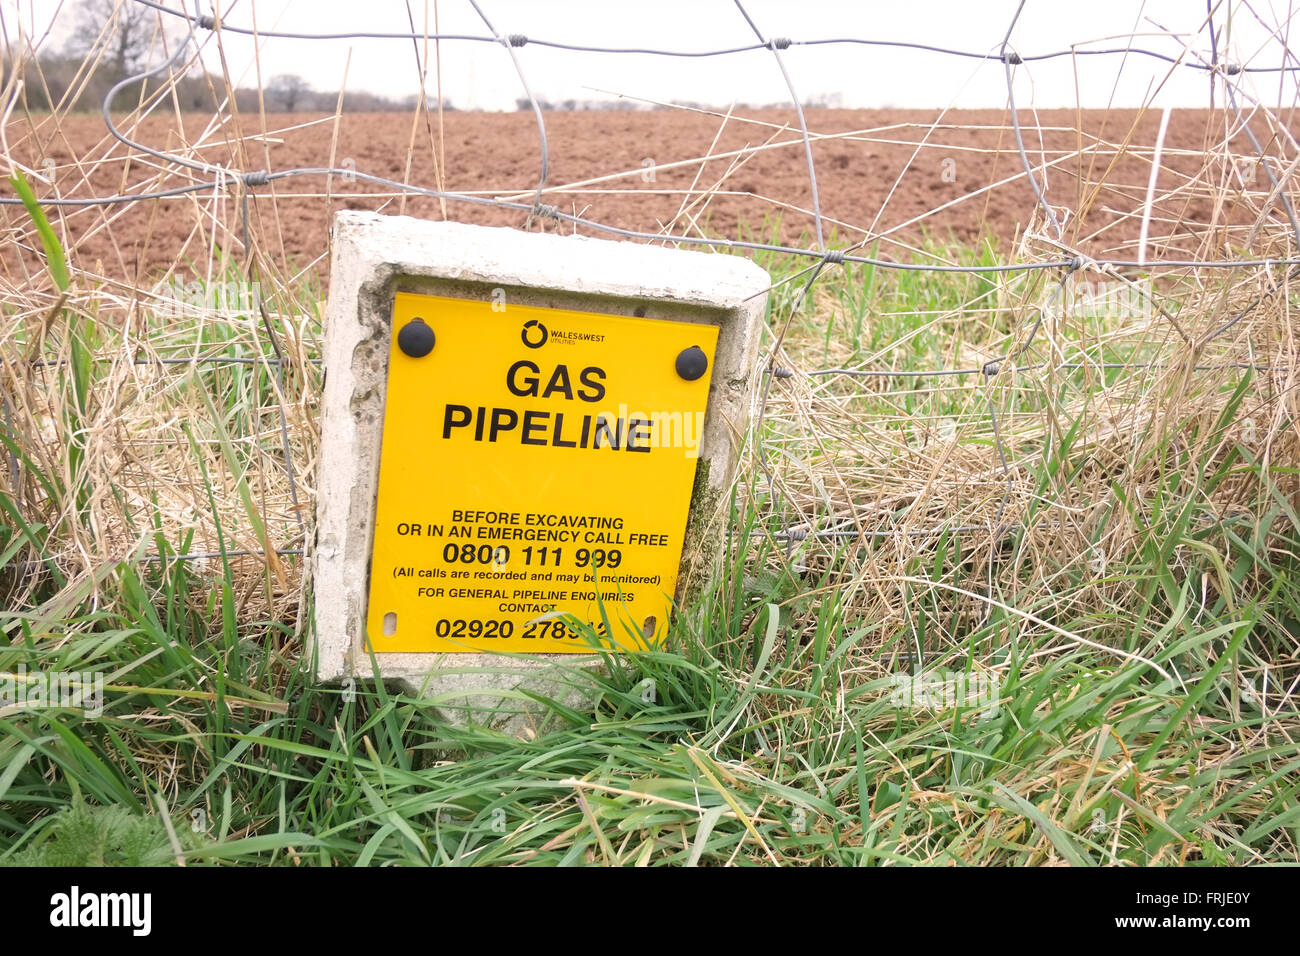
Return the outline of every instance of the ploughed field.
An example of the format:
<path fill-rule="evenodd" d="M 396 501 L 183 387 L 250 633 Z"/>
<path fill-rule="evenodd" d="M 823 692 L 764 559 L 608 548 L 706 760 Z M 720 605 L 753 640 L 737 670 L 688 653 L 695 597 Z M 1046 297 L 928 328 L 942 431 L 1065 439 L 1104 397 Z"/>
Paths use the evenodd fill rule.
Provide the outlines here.
<path fill-rule="evenodd" d="M 792 109 L 738 110 L 731 116 L 667 109 L 651 111 L 546 113 L 550 166 L 542 202 L 587 219 L 634 230 L 812 244 L 812 194 L 802 141 Z M 813 109 L 806 112 L 828 240 L 837 245 L 878 238 L 881 257 L 908 258 L 927 230 L 939 240 L 995 237 L 1002 255 L 1012 254 L 1023 231 L 1043 227 L 1006 111 L 874 111 Z M 157 114 L 137 124 L 121 119 L 131 137 L 161 150 L 195 145 L 202 159 L 241 171 L 334 166 L 432 188 L 531 203 L 543 166 L 532 112 L 435 114 L 239 115 L 221 124 L 208 115 Z M 1021 110 L 1027 158 L 1036 168 L 1046 164 L 1046 196 L 1064 219 L 1066 243 L 1094 257 L 1131 255 L 1140 224 L 1160 117 L 1157 112 Z M 1270 188 L 1260 164 L 1232 156 L 1253 153 L 1240 133 L 1222 147 L 1228 127 L 1223 112 L 1176 110 L 1169 125 L 1149 228 L 1149 256 L 1229 255 L 1221 227 L 1253 224 Z M 243 228 L 239 190 L 207 190 L 186 197 L 59 212 L 59 226 L 76 266 L 143 283 L 170 269 L 194 273 L 215 249 L 242 259 Z M 331 212 L 344 207 L 521 228 L 526 213 L 410 195 L 343 176 L 309 175 L 252 187 L 249 227 L 259 251 L 284 265 L 324 274 Z M 53 117 L 13 115 L 6 131 L 12 155 L 54 179 L 36 186 L 39 196 L 92 196 L 184 185 L 201 177 L 129 151 L 110 137 L 98 115 Z M 6 245 L 4 268 L 17 280 L 33 265 L 18 243 Z M 590 228 L 542 220 L 529 227 L 601 235 Z M 1258 116 L 1251 125 L 1268 150 L 1278 135 Z M 21 206 L 0 210 L 7 226 L 22 225 Z"/>

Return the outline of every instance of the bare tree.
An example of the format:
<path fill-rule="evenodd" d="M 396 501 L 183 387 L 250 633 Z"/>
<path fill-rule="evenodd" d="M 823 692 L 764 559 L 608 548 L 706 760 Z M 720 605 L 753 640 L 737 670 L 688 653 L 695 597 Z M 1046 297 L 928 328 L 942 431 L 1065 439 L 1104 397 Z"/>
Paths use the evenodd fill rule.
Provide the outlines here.
<path fill-rule="evenodd" d="M 270 78 L 267 84 L 266 90 L 274 99 L 278 100 L 285 111 L 292 112 L 303 97 L 311 91 L 310 84 L 302 77 L 296 74 L 280 74 Z"/>
<path fill-rule="evenodd" d="M 105 65 L 115 76 L 122 77 L 141 72 L 156 41 L 163 41 L 166 27 L 161 23 L 157 12 L 132 0 L 80 0 L 75 16 L 75 25 L 67 46 L 68 52 L 80 58 L 102 50 Z"/>

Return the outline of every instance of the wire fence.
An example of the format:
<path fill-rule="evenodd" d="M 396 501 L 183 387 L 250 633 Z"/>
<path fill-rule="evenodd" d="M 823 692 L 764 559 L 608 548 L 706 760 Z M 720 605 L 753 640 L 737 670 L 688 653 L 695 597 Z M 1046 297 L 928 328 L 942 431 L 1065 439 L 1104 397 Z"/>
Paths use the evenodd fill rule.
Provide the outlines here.
<path fill-rule="evenodd" d="M 1272 128 L 1262 141 L 1252 129 L 1252 117 L 1264 106 L 1240 85 L 1244 75 L 1300 73 L 1300 64 L 1283 44 L 1282 63 L 1266 64 L 1228 60 L 1221 55 L 1217 24 L 1226 17 L 1214 0 L 1207 2 L 1203 27 L 1210 45 L 1208 55 L 1189 44 L 1176 56 L 1130 43 L 1100 48 L 1081 46 L 1036 53 L 1020 52 L 1010 44 L 1026 3 L 1020 1 L 996 50 L 983 53 L 906 40 L 856 37 L 787 38 L 770 36 L 739 0 L 733 0 L 737 16 L 754 33 L 754 43 L 716 49 L 663 49 L 579 44 L 500 31 L 477 0 L 467 0 L 486 30 L 481 35 L 396 32 L 301 33 L 260 30 L 216 16 L 191 14 L 152 0 L 128 0 L 184 25 L 185 38 L 162 64 L 113 84 L 99 110 L 106 130 L 131 156 L 149 160 L 152 180 L 180 176 L 191 180 L 176 186 L 127 190 L 107 195 L 61 195 L 40 199 L 43 206 L 69 209 L 151 203 L 192 195 L 228 195 L 237 201 L 247 280 L 255 278 L 249 210 L 260 189 L 284 180 L 340 177 L 404 194 L 519 213 L 526 227 L 547 221 L 623 239 L 808 260 L 806 268 L 785 281 L 802 280 L 791 300 L 785 304 L 762 360 L 755 457 L 763 477 L 772 521 L 755 532 L 790 547 L 805 539 L 850 540 L 977 533 L 995 540 L 1024 527 L 1008 512 L 1022 474 L 1013 461 L 994 385 L 1031 373 L 1246 372 L 1277 376 L 1291 367 L 1256 361 L 1206 360 L 1206 350 L 1266 303 L 1282 301 L 1300 263 L 1300 225 L 1288 191 L 1298 162 L 1279 155 L 1286 145 Z M 165 79 L 192 67 L 207 44 L 221 44 L 222 33 L 306 41 L 385 40 L 495 44 L 508 54 L 536 121 L 538 175 L 526 201 L 437 189 L 341 165 L 240 169 L 202 159 L 197 152 L 159 149 L 120 127 L 113 117 L 120 98 L 150 81 Z M 674 58 L 721 58 L 767 50 L 787 90 L 796 119 L 811 196 L 812 246 L 631 229 L 568 212 L 551 203 L 551 153 L 545 110 L 530 86 L 520 51 L 532 47 L 605 56 L 647 55 Z M 865 254 L 878 237 L 869 232 L 845 248 L 830 248 L 813 151 L 819 136 L 811 131 L 785 51 L 835 45 L 888 48 L 1003 64 L 1007 108 L 1021 180 L 1031 189 L 1043 229 L 1026 237 L 1054 254 L 1032 256 L 1023 261 L 974 262 L 910 261 Z M 1092 257 L 1069 243 L 1064 225 L 1069 210 L 1049 203 L 1046 184 L 1051 162 L 1031 160 L 1015 80 L 1035 62 L 1078 58 L 1141 57 L 1203 74 L 1224 89 L 1235 132 L 1246 137 L 1268 181 L 1265 206 L 1290 232 L 1285 255 L 1243 255 L 1233 258 L 1146 257 L 1144 244 L 1136 257 Z M 798 381 L 814 391 L 831 380 L 878 381 L 953 380 L 969 376 L 980 382 L 1000 490 L 987 521 L 940 520 L 917 528 L 909 515 L 892 514 L 883 528 L 863 521 L 854 502 L 827 497 L 816 510 L 797 505 L 783 492 L 771 440 L 774 396 L 784 383 Z M 895 369 L 834 366 L 794 369 L 783 351 L 791 328 L 829 271 L 848 266 L 905 272 L 1000 277 L 1047 275 L 1048 294 L 1023 313 L 1023 326 L 1003 351 L 962 366 Z M 1131 362 L 1029 359 L 1050 316 L 1067 294 L 1070 281 L 1085 271 L 1133 284 L 1133 276 L 1227 272 L 1235 279 L 1247 270 L 1237 288 L 1250 284 L 1265 289 L 1208 332 L 1184 336 L 1189 360 L 1177 363 L 1156 359 Z M 157 366 L 242 365 L 258 368 L 274 378 L 283 466 L 292 498 L 293 530 L 278 554 L 298 555 L 310 546 L 285 405 L 286 373 L 300 359 L 287 355 L 261 295 L 255 303 L 265 354 L 192 354 L 135 358 L 136 364 Z M 34 356 L 26 360 L 32 370 L 61 366 L 69 360 Z M 212 559 L 223 552 L 195 551 L 171 555 L 168 560 Z M 0 205 L 18 205 L 21 199 L 0 196 Z M 11 399 L 5 398 L 6 421 L 12 418 Z M 1155 313 L 1162 307 L 1148 291 Z"/>

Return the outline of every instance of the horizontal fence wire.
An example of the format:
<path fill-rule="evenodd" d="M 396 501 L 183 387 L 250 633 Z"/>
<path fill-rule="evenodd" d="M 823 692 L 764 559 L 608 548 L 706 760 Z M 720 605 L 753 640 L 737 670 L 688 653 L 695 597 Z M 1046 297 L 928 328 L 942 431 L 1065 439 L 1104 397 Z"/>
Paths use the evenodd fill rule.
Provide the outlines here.
<path fill-rule="evenodd" d="M 1226 74 L 1296 72 L 1300 65 L 1261 66 L 1227 63 L 1216 67 L 1212 64 L 1194 63 L 1160 52 L 1132 46 L 1092 49 L 1071 48 L 1036 54 L 983 53 L 914 42 L 873 38 L 841 37 L 802 40 L 786 38 L 761 39 L 755 43 L 711 50 L 673 50 L 633 47 L 611 47 L 579 44 L 529 37 L 522 34 L 491 35 L 444 34 L 421 32 L 366 32 L 306 33 L 255 29 L 228 23 L 212 16 L 192 15 L 151 0 L 135 0 L 143 5 L 188 22 L 202 29 L 227 32 L 260 38 L 308 40 L 381 39 L 506 43 L 515 48 L 529 45 L 575 52 L 691 58 L 724 56 L 761 50 L 777 50 L 800 46 L 853 45 L 923 51 L 971 59 L 996 61 L 1011 56 L 1016 64 L 1082 56 L 1135 55 L 1150 57 L 1175 65 L 1203 71 L 1220 70 Z"/>
<path fill-rule="evenodd" d="M 1286 74 L 1300 71 L 1300 63 L 1257 64 L 1228 61 L 1219 56 L 1213 0 L 1207 1 L 1207 23 L 1211 49 L 1208 60 L 1187 47 L 1180 56 L 1132 45 L 1095 48 L 1078 46 L 1038 53 L 1021 53 L 1009 45 L 1026 3 L 1021 0 L 996 50 L 978 52 L 913 41 L 843 36 L 806 39 L 767 36 L 741 0 L 732 0 L 742 21 L 755 36 L 755 42 L 717 49 L 688 50 L 582 44 L 499 32 L 477 0 L 466 0 L 489 32 L 485 34 L 360 31 L 309 33 L 257 29 L 226 21 L 223 17 L 187 13 L 153 0 L 127 0 L 186 23 L 187 37 L 161 65 L 113 84 L 100 106 L 107 131 L 129 150 L 164 163 L 170 171 L 202 178 L 180 186 L 101 196 L 57 196 L 38 199 L 41 205 L 56 208 L 84 208 L 156 201 L 227 191 L 238 195 L 245 248 L 248 252 L 248 200 L 257 188 L 291 178 L 339 176 L 406 194 L 519 212 L 533 220 L 550 220 L 626 239 L 708 247 L 716 251 L 764 253 L 815 260 L 782 329 L 760 366 L 763 382 L 758 414 L 758 457 L 774 500 L 779 500 L 762 439 L 772 381 L 800 376 L 813 382 L 834 376 L 869 379 L 981 376 L 986 382 L 1006 372 L 1159 370 L 1285 372 L 1290 368 L 1263 363 L 1061 362 L 1019 363 L 1069 278 L 1082 269 L 1112 274 L 1125 270 L 1224 270 L 1300 267 L 1300 221 L 1244 112 L 1234 78 L 1247 74 Z M 236 170 L 156 148 L 128 137 L 112 120 L 112 107 L 119 94 L 135 85 L 194 64 L 207 39 L 225 34 L 307 41 L 390 40 L 497 44 L 507 50 L 538 127 L 539 172 L 531 203 L 428 188 L 349 168 L 327 166 Z M 577 53 L 692 58 L 722 57 L 764 51 L 772 56 L 796 112 L 811 191 L 816 248 L 628 229 L 565 212 L 542 201 L 549 188 L 550 152 L 542 106 L 529 85 L 518 51 L 527 46 Z M 1054 236 L 1049 242 L 1065 252 L 1058 258 L 1028 262 L 954 264 L 902 262 L 854 253 L 872 241 L 869 235 L 846 249 L 827 249 L 810 133 L 783 50 L 838 45 L 914 51 L 1003 64 L 1010 118 L 1021 172 Z M 1290 256 L 1229 259 L 1157 259 L 1093 258 L 1064 246 L 1061 218 L 1046 198 L 1037 176 L 1046 176 L 1046 165 L 1033 166 L 1027 153 L 1014 88 L 1015 72 L 1029 63 L 1100 56 L 1141 56 L 1223 79 L 1229 107 L 1249 141 L 1289 219 L 1296 249 Z M 921 369 L 820 368 L 797 372 L 776 362 L 786 328 L 827 268 L 854 264 L 904 272 L 983 275 L 1060 272 L 1050 297 L 1035 310 L 1022 344 L 977 366 Z M 785 529 L 753 532 L 791 545 L 807 538 L 873 539 L 975 533 L 999 535 L 1024 528 L 1002 521 L 1015 485 L 991 393 L 987 395 L 987 408 L 1004 488 L 995 521 L 989 524 L 942 524 L 925 528 L 800 529 L 797 521 Z M 274 369 L 286 471 L 299 527 L 299 546 L 274 549 L 277 555 L 302 555 L 308 544 L 300 508 L 284 403 L 284 370 L 297 364 L 321 365 L 321 359 L 290 360 L 281 350 L 263 303 L 259 300 L 262 326 L 274 355 L 137 356 L 131 363 L 142 366 L 250 365 Z M 1198 342 L 1197 353 L 1279 292 L 1281 282 Z M 168 562 L 266 556 L 263 550 L 173 554 L 144 560 Z M 66 359 L 32 359 L 25 363 L 30 369 L 66 366 Z M 20 205 L 22 199 L 0 196 L 0 205 Z M 6 400 L 6 430 L 12 431 Z M 97 355 L 96 362 L 121 360 Z M 25 562 L 34 569 L 46 562 Z M 1294 268 L 1285 277 L 1300 275 Z"/>

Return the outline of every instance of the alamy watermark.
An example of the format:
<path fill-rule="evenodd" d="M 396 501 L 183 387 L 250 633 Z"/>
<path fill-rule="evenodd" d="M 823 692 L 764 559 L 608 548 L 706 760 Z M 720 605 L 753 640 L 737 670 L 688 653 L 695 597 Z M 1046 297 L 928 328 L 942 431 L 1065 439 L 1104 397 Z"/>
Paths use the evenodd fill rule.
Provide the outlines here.
<path fill-rule="evenodd" d="M 56 928 L 128 928 L 136 938 L 150 935 L 151 929 L 152 894 L 147 892 L 104 892 L 82 891 L 78 885 L 72 885 L 68 891 L 51 895 L 49 925 Z"/>
<path fill-rule="evenodd" d="M 918 675 L 897 674 L 891 676 L 892 691 L 890 697 L 891 706 L 902 709 L 944 711 L 959 707 L 980 709 L 980 719 L 989 719 L 999 714 L 1000 682 L 995 676 L 975 673 L 935 671 Z"/>
<path fill-rule="evenodd" d="M 1126 320 L 1151 319 L 1155 314 L 1152 283 L 1148 278 L 1131 281 L 1116 281 L 1076 279 L 1065 284 L 1058 294 L 1054 287 L 1044 295 L 1051 311 L 1060 312 L 1079 318 Z"/>
<path fill-rule="evenodd" d="M 698 458 L 701 452 L 705 420 L 705 412 L 674 410 L 647 411 L 630 409 L 627 404 L 576 414 L 533 409 L 519 411 L 512 408 L 463 405 L 448 403 L 444 409 L 441 435 L 444 440 L 456 437 L 481 442 L 563 447 L 584 450 L 647 453 L 655 449 L 681 449 L 687 458 Z M 511 386 L 516 395 L 537 396 L 536 379 L 527 379 L 531 384 L 527 391 Z"/>
<path fill-rule="evenodd" d="M 0 672 L 0 712 L 13 708 L 38 709 L 66 708 L 83 710 L 86 716 L 93 719 L 103 715 L 105 679 L 103 672 L 28 671 L 25 665 L 20 664 L 16 672 Z"/>
<path fill-rule="evenodd" d="M 187 282 L 180 277 L 157 283 L 152 290 L 154 314 L 161 319 L 180 319 L 198 315 L 215 314 L 226 317 L 256 315 L 261 299 L 260 283 L 239 281 L 206 281 L 195 278 Z"/>

